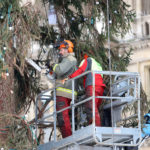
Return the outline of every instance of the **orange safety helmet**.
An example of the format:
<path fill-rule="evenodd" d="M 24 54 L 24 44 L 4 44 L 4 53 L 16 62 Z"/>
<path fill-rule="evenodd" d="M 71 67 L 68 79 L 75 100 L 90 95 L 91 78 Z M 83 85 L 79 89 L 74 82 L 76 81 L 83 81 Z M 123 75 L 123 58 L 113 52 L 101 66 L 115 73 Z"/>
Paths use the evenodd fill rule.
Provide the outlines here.
<path fill-rule="evenodd" d="M 73 51 L 74 46 L 72 42 L 68 40 L 64 40 L 60 45 L 59 49 L 63 48 L 67 48 L 68 49 L 68 53 L 72 53 Z"/>

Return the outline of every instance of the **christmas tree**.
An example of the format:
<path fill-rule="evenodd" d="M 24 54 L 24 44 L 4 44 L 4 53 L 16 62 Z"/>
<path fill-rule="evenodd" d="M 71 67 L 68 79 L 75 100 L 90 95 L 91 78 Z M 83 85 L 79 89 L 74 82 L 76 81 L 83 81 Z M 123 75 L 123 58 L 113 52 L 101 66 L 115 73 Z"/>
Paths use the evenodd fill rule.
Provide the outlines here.
<path fill-rule="evenodd" d="M 103 65 L 103 70 L 109 70 L 109 49 L 107 46 L 108 34 L 110 37 L 110 41 L 117 42 L 114 37 L 119 36 L 117 35 L 124 36 L 130 28 L 130 23 L 134 21 L 135 14 L 133 10 L 129 10 L 130 6 L 122 0 L 109 0 L 109 9 L 106 0 L 42 0 L 42 11 L 45 11 L 46 17 L 42 16 L 42 13 L 29 3 L 22 6 L 20 4 L 20 0 L 0 0 L 0 26 L 1 24 L 0 33 L 0 67 L 1 85 L 6 88 L 3 97 L 1 97 L 3 104 L 4 100 L 11 105 L 11 101 L 16 106 L 12 105 L 15 109 L 12 109 L 8 112 L 6 112 L 7 109 L 3 107 L 2 112 L 9 113 L 15 113 L 24 107 L 27 111 L 31 103 L 31 102 L 35 100 L 35 96 L 39 91 L 38 78 L 36 70 L 28 65 L 25 60 L 28 51 L 31 45 L 31 41 L 37 41 L 40 43 L 42 51 L 43 46 L 53 44 L 62 39 L 67 39 L 73 41 L 75 48 L 75 53 L 80 63 L 81 58 L 80 54 L 83 51 L 95 58 L 99 62 Z M 120 56 L 116 52 L 119 48 L 111 48 L 111 69 L 115 71 L 125 71 L 128 64 L 129 64 L 131 51 L 125 53 L 124 55 Z M 14 116 L 8 115 L 8 118 L 11 118 L 12 125 L 12 129 L 16 129 L 15 132 L 19 129 L 25 134 L 24 128 L 25 129 L 29 130 L 30 126 L 24 122 L 24 119 Z M 31 141 L 31 129 L 28 135 L 28 140 L 21 142 L 17 145 L 18 139 L 12 139 L 13 135 L 11 133 L 7 141 L 12 148 L 28 149 L 28 147 L 22 147 L 26 144 Z M 16 128 L 15 123 L 16 122 L 23 125 L 23 128 Z M 101 23 L 101 27 L 99 31 L 96 26 L 97 21 Z M 53 23 L 50 17 L 49 23 L 47 18 L 53 15 Z M 32 140 L 31 146 L 38 143 L 33 141 Z M 5 115 L 1 115 L 0 119 L 2 120 Z M 42 61 L 38 59 L 35 61 L 39 62 Z M 50 55 L 51 59 L 53 56 L 51 53 Z"/>

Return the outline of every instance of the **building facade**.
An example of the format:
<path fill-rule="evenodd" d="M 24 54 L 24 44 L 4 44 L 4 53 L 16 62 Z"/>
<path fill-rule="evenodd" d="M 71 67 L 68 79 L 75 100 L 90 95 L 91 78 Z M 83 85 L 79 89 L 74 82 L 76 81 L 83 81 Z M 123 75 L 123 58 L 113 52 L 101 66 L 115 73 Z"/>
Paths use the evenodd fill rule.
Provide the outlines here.
<path fill-rule="evenodd" d="M 131 56 L 131 61 L 128 67 L 128 71 L 131 72 L 139 72 L 141 77 L 141 80 L 143 88 L 146 93 L 148 99 L 150 102 L 150 0 L 126 0 L 124 1 L 131 5 L 131 9 L 135 9 L 136 15 L 135 22 L 131 25 L 131 29 L 130 33 L 127 34 L 124 39 L 120 39 L 121 43 L 121 46 L 127 50 L 131 48 L 133 49 L 133 53 Z"/>

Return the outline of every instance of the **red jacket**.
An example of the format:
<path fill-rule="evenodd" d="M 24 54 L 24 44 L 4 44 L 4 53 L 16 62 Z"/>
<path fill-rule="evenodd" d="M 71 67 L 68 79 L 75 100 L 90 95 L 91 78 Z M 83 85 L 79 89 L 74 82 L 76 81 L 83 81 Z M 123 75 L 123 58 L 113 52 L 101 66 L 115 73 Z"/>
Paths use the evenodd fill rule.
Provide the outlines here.
<path fill-rule="evenodd" d="M 73 78 L 85 72 L 90 70 L 94 70 L 94 68 L 97 68 L 96 72 L 97 71 L 102 71 L 101 65 L 92 58 L 88 57 L 88 58 L 83 60 L 80 65 L 78 69 L 71 75 L 70 74 L 70 78 Z M 85 74 L 83 84 L 85 88 L 90 85 L 92 85 L 92 73 L 90 73 L 86 75 Z M 95 74 L 95 85 L 98 86 L 104 86 L 105 88 L 105 84 L 103 83 L 103 79 L 101 75 L 102 74 Z"/>

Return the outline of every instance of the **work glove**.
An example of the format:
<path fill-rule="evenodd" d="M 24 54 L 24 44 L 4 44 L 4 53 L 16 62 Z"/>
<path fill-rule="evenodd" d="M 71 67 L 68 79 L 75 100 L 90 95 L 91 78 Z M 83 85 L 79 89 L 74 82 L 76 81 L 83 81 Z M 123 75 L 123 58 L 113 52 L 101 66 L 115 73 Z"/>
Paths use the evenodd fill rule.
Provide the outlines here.
<path fill-rule="evenodd" d="M 44 64 L 49 68 L 50 68 L 50 60 L 47 60 L 48 61 Z"/>
<path fill-rule="evenodd" d="M 53 69 L 54 63 L 49 63 L 52 61 L 47 61 L 45 65 L 47 66 L 50 71 L 54 70 Z"/>
<path fill-rule="evenodd" d="M 53 71 L 53 66 L 49 66 L 49 71 Z"/>

